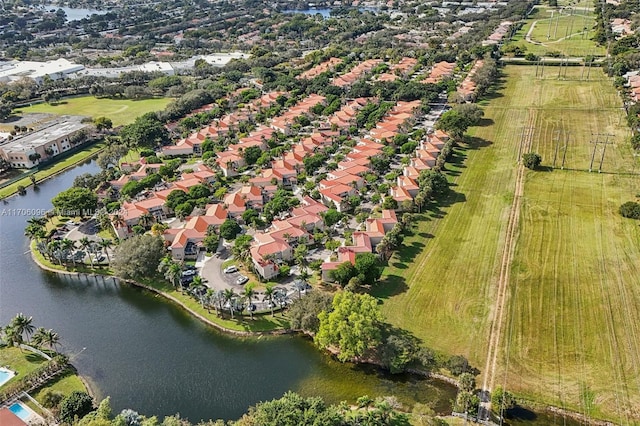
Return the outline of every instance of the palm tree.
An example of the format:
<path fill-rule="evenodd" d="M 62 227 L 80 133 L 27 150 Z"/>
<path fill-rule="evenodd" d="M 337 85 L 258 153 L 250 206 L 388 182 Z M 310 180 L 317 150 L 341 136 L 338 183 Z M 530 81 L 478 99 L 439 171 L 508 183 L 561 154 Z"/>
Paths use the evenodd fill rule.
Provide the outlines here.
<path fill-rule="evenodd" d="M 275 296 L 275 290 L 273 285 L 271 284 L 267 284 L 265 288 L 264 296 L 263 297 L 263 301 L 268 301 L 271 312 L 272 317 L 274 316 Z"/>
<path fill-rule="evenodd" d="M 252 300 L 255 295 L 255 293 L 254 289 L 255 285 L 252 283 L 250 283 L 245 286 L 242 296 L 243 298 L 244 299 L 248 301 L 248 308 L 252 321 L 253 319 Z"/>
<path fill-rule="evenodd" d="M 98 243 L 100 247 L 104 249 L 106 255 L 109 263 L 110 263 L 110 256 L 108 250 L 109 249 L 114 245 L 113 241 L 110 239 L 101 239 Z"/>
<path fill-rule="evenodd" d="M 89 259 L 91 267 L 93 268 L 93 260 L 91 256 L 91 251 L 93 244 L 94 243 L 85 236 L 79 240 L 78 241 L 80 245 L 88 254 Z"/>
<path fill-rule="evenodd" d="M 205 295 L 200 293 L 202 293 L 202 289 L 206 288 L 201 277 L 196 275 L 197 276 L 194 276 L 193 280 L 190 286 L 192 292 L 200 302 L 203 308 L 204 308 L 205 299 Z"/>
<path fill-rule="evenodd" d="M 60 265 L 62 265 L 62 260 L 60 256 L 59 255 L 61 244 L 59 240 L 55 240 L 48 243 L 47 248 L 50 257 L 53 258 L 57 259 Z"/>
<path fill-rule="evenodd" d="M 376 247 L 376 253 L 380 255 L 381 256 L 383 260 L 387 260 L 387 256 L 390 248 L 388 240 L 384 237 Z"/>
<path fill-rule="evenodd" d="M 210 313 L 210 308 L 212 303 L 217 314 L 217 307 L 216 300 L 217 294 L 214 289 L 210 288 L 208 288 L 206 292 L 204 297 L 206 301 L 206 304 L 207 312 Z"/>
<path fill-rule="evenodd" d="M 140 216 L 138 220 L 138 224 L 146 229 L 148 229 L 155 222 L 155 218 L 152 214 L 148 213 L 145 213 Z"/>
<path fill-rule="evenodd" d="M 182 269 L 180 265 L 174 262 L 172 262 L 167 269 L 164 275 L 166 279 L 174 285 L 174 287 L 178 288 L 180 283 L 180 279 L 182 275 Z"/>
<path fill-rule="evenodd" d="M 25 232 L 24 235 L 28 237 L 30 239 L 38 238 L 40 234 L 41 235 L 44 235 L 44 227 L 38 224 L 30 224 L 25 228 Z"/>
<path fill-rule="evenodd" d="M 38 327 L 35 332 L 31 340 L 32 344 L 38 347 L 42 345 L 43 343 L 44 335 L 46 331 L 43 327 Z"/>
<path fill-rule="evenodd" d="M 45 329 L 42 339 L 42 344 L 43 344 L 49 347 L 50 349 L 55 351 L 60 339 L 58 333 L 57 333 L 51 329 L 47 329 L 46 331 Z"/>
<path fill-rule="evenodd" d="M 114 215 L 111 220 L 114 227 L 117 228 L 121 228 L 126 226 L 126 223 L 124 219 L 121 215 Z"/>
<path fill-rule="evenodd" d="M 48 221 L 49 220 L 45 217 L 32 217 L 26 221 L 30 225 L 37 225 L 43 227 L 45 226 Z"/>
<path fill-rule="evenodd" d="M 223 298 L 225 305 L 228 304 L 232 320 L 234 317 L 234 309 L 233 302 L 236 296 L 237 296 L 234 290 L 228 288 L 224 290 L 223 294 Z"/>
<path fill-rule="evenodd" d="M 11 320 L 10 327 L 16 330 L 21 336 L 25 334 L 28 342 L 30 335 L 35 329 L 32 323 L 32 317 L 27 317 L 23 314 L 19 313 Z"/>
<path fill-rule="evenodd" d="M 66 239 L 61 240 L 61 248 L 67 255 L 67 257 L 71 257 L 75 267 L 75 259 L 72 255 L 75 248 L 75 241 L 70 239 L 64 238 Z M 68 255 L 71 254 L 71 256 Z"/>
<path fill-rule="evenodd" d="M 4 330 L 5 340 L 8 345 L 15 347 L 19 347 L 23 342 L 22 334 L 15 328 L 10 326 L 6 326 Z"/>

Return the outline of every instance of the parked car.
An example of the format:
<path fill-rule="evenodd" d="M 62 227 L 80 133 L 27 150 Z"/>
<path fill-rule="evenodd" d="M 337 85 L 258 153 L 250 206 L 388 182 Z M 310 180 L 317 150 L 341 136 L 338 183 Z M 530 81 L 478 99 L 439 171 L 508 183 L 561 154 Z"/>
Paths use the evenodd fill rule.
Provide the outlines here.
<path fill-rule="evenodd" d="M 183 271 L 182 274 L 183 277 L 189 277 L 197 275 L 198 272 L 197 271 L 193 269 L 188 269 L 190 270 Z"/>
<path fill-rule="evenodd" d="M 249 278 L 245 276 L 241 276 L 236 280 L 236 284 L 241 285 L 242 285 L 249 281 Z"/>
<path fill-rule="evenodd" d="M 237 266 L 233 265 L 226 267 L 223 271 L 228 274 L 229 273 L 237 272 L 238 270 Z"/>

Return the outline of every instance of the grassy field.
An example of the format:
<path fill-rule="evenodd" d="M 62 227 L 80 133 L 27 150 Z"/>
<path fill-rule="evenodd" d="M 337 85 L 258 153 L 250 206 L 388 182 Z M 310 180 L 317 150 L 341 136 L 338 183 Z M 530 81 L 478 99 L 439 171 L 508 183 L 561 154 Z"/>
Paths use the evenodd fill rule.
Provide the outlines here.
<path fill-rule="evenodd" d="M 541 6 L 537 6 L 532 12 L 521 29 L 516 33 L 511 42 L 538 56 L 554 53 L 570 56 L 584 56 L 588 55 L 601 56 L 605 55 L 605 48 L 598 45 L 590 39 L 594 36 L 595 15 L 589 10 L 576 10 L 572 12 L 566 11 L 560 14 L 557 9 Z M 531 31 L 529 42 L 525 37 Z"/>
<path fill-rule="evenodd" d="M 580 81 L 580 68 L 570 68 L 565 80 L 535 78 L 535 67 L 507 66 L 504 81 L 486 103 L 484 125 L 472 129 L 472 148 L 457 150 L 454 167 L 448 167 L 454 193 L 440 206 L 425 215 L 431 219 L 419 223 L 415 235 L 406 240 L 407 247 L 392 258 L 384 273 L 385 283 L 376 293 L 383 299 L 383 311 L 392 323 L 410 330 L 431 347 L 449 354 L 464 354 L 475 365 L 483 369 L 488 328 L 509 206 L 513 197 L 515 164 L 523 128 L 532 119 L 534 130 L 533 149 L 543 155 L 543 171 L 527 172 L 515 255 L 509 285 L 508 311 L 503 336 L 498 382 L 525 398 L 560 406 L 596 417 L 636 424 L 640 419 L 640 289 L 637 285 L 640 272 L 640 230 L 637 223 L 621 218 L 616 211 L 622 202 L 634 199 L 640 179 L 630 173 L 634 167 L 619 97 L 600 69 L 592 71 L 592 81 Z M 592 133 L 611 133 L 602 172 L 587 173 L 592 152 Z M 567 134 L 566 170 L 552 169 L 556 138 L 563 141 Z M 599 162 L 602 152 L 600 148 L 595 155 Z"/>
<path fill-rule="evenodd" d="M 79 115 L 95 117 L 105 116 L 112 120 L 114 126 L 128 124 L 134 121 L 136 117 L 148 112 L 162 110 L 172 100 L 168 98 L 157 98 L 141 100 L 111 99 L 99 99 L 92 96 L 84 96 L 86 97 L 70 98 L 53 105 L 43 103 L 23 108 L 13 113 L 19 114 L 26 113 L 48 113 L 62 115 Z"/>
<path fill-rule="evenodd" d="M 528 98 L 526 94 L 531 92 L 531 76 L 525 67 L 509 68 L 509 81 L 520 95 L 509 104 L 513 108 L 526 108 L 528 104 L 536 108 L 536 135 L 533 150 L 543 154 L 543 165 L 551 165 L 554 153 L 553 126 L 562 127 L 571 136 L 567 146 L 567 165 L 571 170 L 529 173 L 526 180 L 518 241 L 511 274 L 509 319 L 504 347 L 507 355 L 502 361 L 505 381 L 510 388 L 530 398 L 563 406 L 590 416 L 611 418 L 626 423 L 640 422 L 640 289 L 637 285 L 640 274 L 640 231 L 636 222 L 621 218 L 616 211 L 623 202 L 634 199 L 640 183 L 638 176 L 629 174 L 634 168 L 620 101 L 610 83 L 604 79 L 588 83 L 581 82 L 535 81 L 534 85 L 543 87 L 539 99 Z M 603 164 L 603 173 L 587 173 L 593 149 L 593 133 L 610 133 L 609 140 L 616 143 L 608 147 Z M 574 106 L 559 114 L 558 107 Z M 595 164 L 600 160 L 602 151 L 597 150 Z"/>

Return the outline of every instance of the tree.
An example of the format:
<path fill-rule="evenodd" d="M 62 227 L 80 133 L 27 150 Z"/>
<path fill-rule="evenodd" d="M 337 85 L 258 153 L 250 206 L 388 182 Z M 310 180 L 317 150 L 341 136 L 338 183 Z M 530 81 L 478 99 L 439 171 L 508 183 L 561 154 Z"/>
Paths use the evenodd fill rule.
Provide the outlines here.
<path fill-rule="evenodd" d="M 262 155 L 262 151 L 259 146 L 251 146 L 244 149 L 244 150 L 242 154 L 245 161 L 247 165 L 251 165 L 255 164 L 258 159 Z"/>
<path fill-rule="evenodd" d="M 640 219 L 640 203 L 631 201 L 626 202 L 620 206 L 619 211 L 620 215 L 626 218 Z"/>
<path fill-rule="evenodd" d="M 337 223 L 344 217 L 343 213 L 339 212 L 335 209 L 331 208 L 326 211 L 322 216 L 324 222 L 327 227 L 333 226 Z"/>
<path fill-rule="evenodd" d="M 372 253 L 360 253 L 356 255 L 355 265 L 355 269 L 358 276 L 361 276 L 364 284 L 373 285 L 379 280 L 382 273 L 382 267 L 379 257 Z"/>
<path fill-rule="evenodd" d="M 98 199 L 97 195 L 87 188 L 73 187 L 61 192 L 52 199 L 52 203 L 58 212 L 59 215 L 70 216 L 92 216 L 97 208 Z"/>
<path fill-rule="evenodd" d="M 528 168 L 532 170 L 534 170 L 540 166 L 542 159 L 540 155 L 536 153 L 531 152 L 529 153 L 525 153 L 522 158 L 523 164 Z"/>
<path fill-rule="evenodd" d="M 394 210 L 398 208 L 398 204 L 396 200 L 392 197 L 390 196 L 386 196 L 382 204 L 382 209 Z"/>
<path fill-rule="evenodd" d="M 234 307 L 235 299 L 237 295 L 233 289 L 226 288 L 223 292 L 223 298 L 225 306 L 228 305 L 229 310 L 231 315 L 232 320 L 234 316 Z"/>
<path fill-rule="evenodd" d="M 154 113 L 148 113 L 139 117 L 132 123 L 123 127 L 120 133 L 121 141 L 131 148 L 136 147 L 155 147 L 168 139 L 168 132 L 164 126 L 157 118 Z"/>
<path fill-rule="evenodd" d="M 87 236 L 83 237 L 78 241 L 80 245 L 88 254 L 89 259 L 91 267 L 93 268 L 93 260 L 91 254 L 91 252 L 93 247 L 93 243 Z"/>
<path fill-rule="evenodd" d="M 113 270 L 116 275 L 126 279 L 129 278 L 152 276 L 165 253 L 163 241 L 161 237 L 149 235 L 141 235 L 132 237 L 122 242 L 114 251 L 114 258 L 111 263 Z"/>
<path fill-rule="evenodd" d="M 15 330 L 20 336 L 25 335 L 28 342 L 30 335 L 34 332 L 35 328 L 32 323 L 33 317 L 28 317 L 22 313 L 18 313 L 10 322 L 9 327 Z"/>
<path fill-rule="evenodd" d="M 2 101 L 0 101 L 0 120 L 4 120 L 10 116 L 12 111 L 12 108 L 10 104 L 6 102 Z"/>
<path fill-rule="evenodd" d="M 111 239 L 101 239 L 98 243 L 100 247 L 104 249 L 106 255 L 109 263 L 111 263 L 111 261 L 109 253 L 109 249 L 115 245 Z"/>
<path fill-rule="evenodd" d="M 376 299 L 366 294 L 360 294 L 344 291 L 335 295 L 332 304 L 332 312 L 323 311 L 318 314 L 319 322 L 319 328 L 314 340 L 318 346 L 324 349 L 329 348 L 336 348 L 340 351 L 337 356 L 342 362 L 364 355 L 379 344 L 381 336 L 380 325 L 382 318 Z"/>
<path fill-rule="evenodd" d="M 274 284 L 267 284 L 265 288 L 263 299 L 263 302 L 268 300 L 271 313 L 272 317 L 274 316 L 275 298 L 276 293 Z"/>
<path fill-rule="evenodd" d="M 175 288 L 179 288 L 182 275 L 182 268 L 178 263 L 172 262 L 166 269 L 164 276 Z"/>
<path fill-rule="evenodd" d="M 344 287 L 349 281 L 353 277 L 357 274 L 355 266 L 349 261 L 345 261 L 339 265 L 335 270 L 331 271 L 329 275 L 333 280 L 339 284 Z"/>
<path fill-rule="evenodd" d="M 436 124 L 436 128 L 444 131 L 450 134 L 455 140 L 461 140 L 464 134 L 470 125 L 470 121 L 467 117 L 456 110 L 452 109 L 443 113 Z"/>
<path fill-rule="evenodd" d="M 99 131 L 112 128 L 112 120 L 106 117 L 99 117 L 93 120 L 97 130 Z"/>
<path fill-rule="evenodd" d="M 515 397 L 509 392 L 505 390 L 499 385 L 498 385 L 491 395 L 492 409 L 496 412 L 500 414 L 507 410 L 516 407 L 516 402 Z"/>
<path fill-rule="evenodd" d="M 220 227 L 220 235 L 227 240 L 231 240 L 235 239 L 237 235 L 241 232 L 241 228 L 239 224 L 235 220 L 231 219 L 227 219 Z"/>
<path fill-rule="evenodd" d="M 244 288 L 244 290 L 242 294 L 242 298 L 247 301 L 247 308 L 249 311 L 252 321 L 253 319 L 253 297 L 255 296 L 255 292 L 254 290 L 255 286 L 254 283 L 248 283 Z"/>
<path fill-rule="evenodd" d="M 74 391 L 60 403 L 59 418 L 64 422 L 71 424 L 76 416 L 79 418 L 85 417 L 84 416 L 93 410 L 93 400 L 86 392 Z"/>

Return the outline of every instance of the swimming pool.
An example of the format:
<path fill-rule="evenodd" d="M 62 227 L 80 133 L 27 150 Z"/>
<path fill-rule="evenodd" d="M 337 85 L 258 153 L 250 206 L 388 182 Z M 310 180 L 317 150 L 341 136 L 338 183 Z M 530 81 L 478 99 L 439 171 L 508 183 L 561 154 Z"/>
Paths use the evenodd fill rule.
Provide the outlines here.
<path fill-rule="evenodd" d="M 0 387 L 3 385 L 13 377 L 16 376 L 14 372 L 3 367 L 0 367 Z"/>
<path fill-rule="evenodd" d="M 8 408 L 12 412 L 22 420 L 26 422 L 32 415 L 33 413 L 32 411 L 21 403 L 20 402 L 16 402 Z"/>

